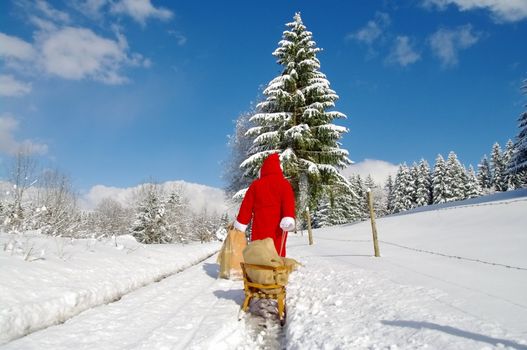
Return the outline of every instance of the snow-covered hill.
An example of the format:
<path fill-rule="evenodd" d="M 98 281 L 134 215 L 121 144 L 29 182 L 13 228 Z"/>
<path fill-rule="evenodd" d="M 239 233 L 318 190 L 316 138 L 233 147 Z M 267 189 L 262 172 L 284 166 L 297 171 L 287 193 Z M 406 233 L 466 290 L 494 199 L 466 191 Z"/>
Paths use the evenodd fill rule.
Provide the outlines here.
<path fill-rule="evenodd" d="M 431 207 L 427 210 L 379 219 L 377 223 L 380 241 L 381 258 L 373 257 L 370 222 L 315 230 L 315 245 L 307 245 L 307 234 L 290 235 L 287 252 L 305 265 L 291 276 L 288 288 L 288 320 L 283 330 L 270 319 L 263 328 L 261 318 L 250 316 L 237 320 L 238 310 L 243 299 L 242 282 L 216 279 L 218 270 L 213 257 L 162 280 L 125 295 L 119 301 L 90 309 L 60 324 L 4 344 L 5 349 L 158 349 L 162 348 L 181 349 L 285 348 L 292 349 L 483 349 L 497 348 L 527 349 L 527 190 L 510 193 L 508 198 L 485 198 L 477 202 L 460 202 L 446 208 Z M 11 279 L 17 283 L 1 284 L 0 333 L 16 325 L 16 319 L 5 319 L 5 308 L 23 308 L 27 316 L 35 312 L 34 305 L 47 303 L 36 296 L 76 288 L 97 275 L 104 276 L 116 258 L 125 260 L 127 274 L 141 266 L 143 275 L 168 263 L 171 259 L 178 260 L 178 252 L 171 247 L 149 246 L 124 254 L 115 248 L 93 249 L 90 259 L 82 258 L 87 273 L 69 281 L 60 276 L 72 266 L 76 258 L 23 261 L 23 255 L 0 251 L 0 272 L 3 281 Z M 199 245 L 187 249 L 196 250 L 196 256 L 206 254 Z M 42 280 L 38 283 L 39 271 L 47 271 Z M 114 270 L 116 285 L 120 274 Z"/>

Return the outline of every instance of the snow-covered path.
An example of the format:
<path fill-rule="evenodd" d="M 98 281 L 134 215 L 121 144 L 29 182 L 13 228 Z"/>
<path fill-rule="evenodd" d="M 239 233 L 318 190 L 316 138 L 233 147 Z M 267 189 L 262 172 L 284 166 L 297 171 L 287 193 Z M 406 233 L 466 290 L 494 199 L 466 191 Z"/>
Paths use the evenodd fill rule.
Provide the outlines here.
<path fill-rule="evenodd" d="M 119 301 L 89 310 L 63 324 L 34 333 L 5 345 L 5 349 L 159 349 L 167 348 L 178 349 L 207 348 L 214 344 L 219 347 L 230 348 L 229 340 L 238 344 L 241 338 L 239 333 L 244 331 L 237 319 L 239 304 L 244 297 L 240 282 L 217 279 L 217 266 L 213 257 L 205 261 L 170 277 L 126 295 Z"/>

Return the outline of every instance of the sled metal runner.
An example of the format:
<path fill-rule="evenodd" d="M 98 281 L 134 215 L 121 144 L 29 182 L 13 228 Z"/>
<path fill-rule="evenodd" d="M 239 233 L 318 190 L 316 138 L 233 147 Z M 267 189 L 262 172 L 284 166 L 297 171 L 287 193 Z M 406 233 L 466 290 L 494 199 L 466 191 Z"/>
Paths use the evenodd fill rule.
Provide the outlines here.
<path fill-rule="evenodd" d="M 279 319 L 282 326 L 285 324 L 286 311 L 286 307 L 285 303 L 286 299 L 286 289 L 284 285 L 274 284 L 261 284 L 252 282 L 247 274 L 247 269 L 272 271 L 276 282 L 277 273 L 287 271 L 287 266 L 279 266 L 275 267 L 263 265 L 250 264 L 241 262 L 240 264 L 242 269 L 243 275 L 245 299 L 241 309 L 245 312 L 247 311 L 253 298 L 258 299 L 272 299 L 277 301 Z"/>

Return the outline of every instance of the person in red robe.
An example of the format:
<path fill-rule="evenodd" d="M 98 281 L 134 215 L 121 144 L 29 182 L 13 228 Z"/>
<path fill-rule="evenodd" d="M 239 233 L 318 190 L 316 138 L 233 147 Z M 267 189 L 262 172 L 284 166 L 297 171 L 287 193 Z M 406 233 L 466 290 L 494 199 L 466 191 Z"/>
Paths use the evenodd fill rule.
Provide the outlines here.
<path fill-rule="evenodd" d="M 278 254 L 284 258 L 286 255 L 286 248 L 287 232 L 293 231 L 295 227 L 295 202 L 294 193 L 291 185 L 283 174 L 278 154 L 275 153 L 268 156 L 264 161 L 260 170 L 260 174 L 259 178 L 253 181 L 247 191 L 241 205 L 234 227 L 244 233 L 252 218 L 252 232 L 251 241 L 269 238 L 273 239 Z"/>

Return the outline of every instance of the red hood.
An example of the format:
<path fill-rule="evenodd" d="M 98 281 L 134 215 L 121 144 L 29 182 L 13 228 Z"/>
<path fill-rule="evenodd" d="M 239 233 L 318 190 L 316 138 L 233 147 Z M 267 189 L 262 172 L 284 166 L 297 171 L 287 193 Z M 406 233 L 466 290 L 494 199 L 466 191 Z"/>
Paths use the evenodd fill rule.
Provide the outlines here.
<path fill-rule="evenodd" d="M 283 174 L 282 170 L 280 166 L 280 162 L 279 157 L 277 153 L 268 156 L 264 161 L 262 165 L 260 173 L 260 177 L 262 177 L 270 175 L 279 175 L 283 176 Z"/>

